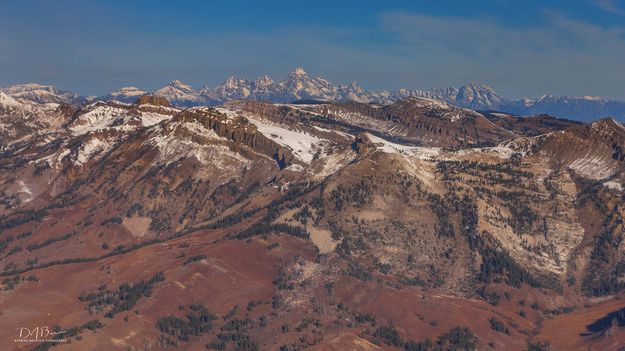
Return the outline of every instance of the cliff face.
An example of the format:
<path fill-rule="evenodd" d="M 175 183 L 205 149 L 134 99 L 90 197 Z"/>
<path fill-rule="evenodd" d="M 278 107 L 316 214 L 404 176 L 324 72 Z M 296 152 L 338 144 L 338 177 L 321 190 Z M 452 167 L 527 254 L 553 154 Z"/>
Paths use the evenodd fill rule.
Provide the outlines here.
<path fill-rule="evenodd" d="M 512 133 L 491 123 L 481 114 L 433 100 L 417 98 L 402 100 L 387 106 L 374 106 L 366 104 L 353 102 L 336 105 L 338 107 L 352 113 L 356 113 L 382 121 L 389 121 L 398 126 L 405 137 L 415 142 L 432 146 L 451 147 L 456 147 L 472 145 L 493 145 L 513 137 Z"/>
<path fill-rule="evenodd" d="M 169 101 L 165 98 L 160 96 L 150 95 L 143 95 L 136 100 L 135 104 L 140 105 L 151 104 L 149 105 L 161 106 L 170 107 L 172 106 Z"/>
<path fill-rule="evenodd" d="M 214 131 L 217 135 L 250 148 L 256 152 L 267 156 L 276 160 L 282 169 L 291 164 L 294 160 L 290 150 L 268 138 L 257 130 L 256 126 L 250 123 L 244 117 L 231 118 L 213 109 L 207 108 L 201 108 L 186 110 L 177 116 L 177 120 L 187 122 L 196 121 L 206 128 Z"/>

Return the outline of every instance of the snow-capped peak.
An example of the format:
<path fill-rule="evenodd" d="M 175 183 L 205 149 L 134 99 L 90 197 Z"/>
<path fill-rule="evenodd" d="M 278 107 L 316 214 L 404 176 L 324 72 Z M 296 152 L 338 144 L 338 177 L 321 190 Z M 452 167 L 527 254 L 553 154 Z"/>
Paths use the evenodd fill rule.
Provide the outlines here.
<path fill-rule="evenodd" d="M 102 100 L 108 101 L 112 100 L 125 103 L 133 103 L 140 97 L 149 93 L 136 87 L 130 86 L 128 87 L 123 87 L 115 90 L 110 93 L 102 98 Z"/>
<path fill-rule="evenodd" d="M 582 97 L 584 100 L 593 101 L 606 101 L 608 100 L 602 97 L 592 96 L 590 96 L 587 95 Z"/>
<path fill-rule="evenodd" d="M 233 89 L 242 86 L 246 85 L 250 82 L 244 79 L 240 79 L 234 76 L 231 76 L 221 85 L 225 88 Z"/>
<path fill-rule="evenodd" d="M 307 76 L 307 74 L 303 68 L 301 67 L 297 67 L 291 74 L 291 75 L 296 76 Z"/>
<path fill-rule="evenodd" d="M 127 87 L 123 87 L 116 90 L 114 92 L 128 93 L 130 92 L 143 91 L 138 88 L 133 86 L 129 86 Z"/>
<path fill-rule="evenodd" d="M 38 103 L 80 103 L 84 101 L 84 98 L 75 93 L 66 91 L 61 91 L 53 86 L 34 83 L 28 83 L 24 84 L 18 84 L 9 86 L 2 89 L 1 91 L 17 100 L 26 100 Z"/>
<path fill-rule="evenodd" d="M 427 90 L 411 89 L 381 90 L 365 90 L 355 82 L 344 85 L 338 85 L 320 76 L 313 78 L 301 67 L 297 67 L 283 81 L 275 81 L 267 75 L 262 75 L 254 80 L 243 79 L 232 76 L 215 88 L 203 87 L 197 90 L 177 79 L 155 91 L 154 95 L 165 97 L 175 106 L 219 105 L 227 101 L 238 99 L 259 100 L 283 103 L 288 103 L 297 100 L 350 101 L 380 104 L 390 104 L 399 100 L 415 97 L 419 97 L 437 100 L 455 106 L 477 110 L 495 110 L 520 115 L 547 114 L 564 118 L 581 119 L 594 119 L 612 115 L 621 120 L 625 117 L 625 102 L 616 101 L 594 96 L 564 96 L 544 95 L 537 99 L 527 99 L 509 100 L 504 98 L 488 85 L 475 83 L 470 83 L 458 88 L 435 88 Z M 33 101 L 39 103 L 84 103 L 92 100 L 73 93 L 60 91 L 52 86 L 31 83 L 11 86 L 0 90 L 19 102 Z M 101 99 L 132 103 L 148 92 L 134 87 L 125 87 L 112 92 Z"/>
<path fill-rule="evenodd" d="M 178 80 L 174 80 L 166 86 L 155 91 L 153 95 L 164 97 L 170 102 L 174 105 L 181 106 L 191 106 L 201 104 L 205 101 L 201 96 L 199 92 L 194 90 L 191 86 L 182 82 Z"/>
<path fill-rule="evenodd" d="M 193 90 L 193 88 L 189 85 L 180 81 L 181 80 L 173 80 L 167 85 L 170 87 L 185 91 L 186 92 L 192 92 Z"/>
<path fill-rule="evenodd" d="M 115 90 L 110 93 L 111 96 L 133 96 L 137 97 L 142 95 L 147 94 L 147 92 L 142 90 L 135 87 L 124 87 L 119 89 Z"/>
<path fill-rule="evenodd" d="M 9 86 L 3 89 L 7 94 L 13 94 L 17 93 L 37 91 L 37 90 L 46 91 L 52 93 L 57 93 L 58 91 L 54 86 L 38 84 L 39 83 L 27 83 L 23 84 L 17 84 Z"/>
<path fill-rule="evenodd" d="M 263 75 L 259 77 L 253 82 L 253 89 L 256 89 L 265 90 L 271 87 L 274 83 L 273 79 L 267 75 Z"/>
<path fill-rule="evenodd" d="M 507 103 L 507 100 L 497 94 L 494 89 L 487 85 L 474 83 L 470 83 L 465 85 L 459 89 L 455 100 L 462 106 L 477 108 L 484 106 L 488 106 L 494 108 L 501 106 Z"/>

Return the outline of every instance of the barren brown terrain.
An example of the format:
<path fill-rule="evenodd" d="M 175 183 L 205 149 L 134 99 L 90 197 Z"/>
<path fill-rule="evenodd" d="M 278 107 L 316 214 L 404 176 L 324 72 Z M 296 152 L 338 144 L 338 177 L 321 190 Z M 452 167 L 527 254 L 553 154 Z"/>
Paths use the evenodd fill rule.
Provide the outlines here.
<path fill-rule="evenodd" d="M 0 350 L 422 350 L 621 350 L 625 344 L 625 276 L 623 210 L 625 127 L 610 118 L 584 124 L 544 117 L 492 116 L 427 99 L 412 98 L 385 106 L 351 103 L 277 104 L 235 101 L 222 107 L 175 108 L 162 98 L 146 96 L 131 104 L 100 102 L 78 106 L 43 106 L 23 101 L 2 110 L 3 133 L 0 145 L 0 253 L 2 284 L 0 295 Z M 45 327 L 58 332 L 61 342 L 19 337 L 19 328 Z"/>

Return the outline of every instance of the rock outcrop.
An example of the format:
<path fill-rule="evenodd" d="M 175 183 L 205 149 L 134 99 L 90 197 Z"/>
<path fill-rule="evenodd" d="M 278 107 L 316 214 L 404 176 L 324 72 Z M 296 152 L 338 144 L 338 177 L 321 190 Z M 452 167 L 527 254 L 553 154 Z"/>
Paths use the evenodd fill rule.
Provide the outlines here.
<path fill-rule="evenodd" d="M 158 106 L 162 106 L 171 107 L 171 105 L 167 99 L 163 97 L 159 96 L 151 95 L 143 95 L 136 100 L 135 104 L 140 105 L 148 104 Z"/>

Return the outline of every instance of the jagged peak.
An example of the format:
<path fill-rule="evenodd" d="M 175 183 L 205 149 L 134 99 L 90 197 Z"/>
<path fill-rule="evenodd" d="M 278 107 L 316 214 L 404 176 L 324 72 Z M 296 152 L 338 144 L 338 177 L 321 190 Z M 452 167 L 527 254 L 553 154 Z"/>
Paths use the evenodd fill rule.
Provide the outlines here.
<path fill-rule="evenodd" d="M 201 86 L 197 91 L 202 94 L 208 93 L 213 90 L 207 85 L 205 84 Z"/>
<path fill-rule="evenodd" d="M 273 83 L 274 82 L 272 78 L 270 76 L 266 75 L 262 75 L 256 79 L 256 82 L 269 82 Z"/>
<path fill-rule="evenodd" d="M 229 88 L 235 88 L 241 85 L 249 84 L 247 83 L 249 82 L 245 79 L 238 78 L 234 76 L 231 76 L 222 83 L 222 86 Z"/>
<path fill-rule="evenodd" d="M 187 91 L 193 91 L 193 88 L 189 85 L 179 80 L 172 80 L 168 85 L 168 86 L 179 89 Z"/>
<path fill-rule="evenodd" d="M 293 72 L 294 74 L 299 75 L 303 75 L 307 74 L 303 68 L 301 67 L 297 67 Z"/>
<path fill-rule="evenodd" d="M 262 75 L 257 78 L 253 83 L 255 88 L 267 88 L 275 84 L 274 80 L 269 76 L 267 75 Z"/>
<path fill-rule="evenodd" d="M 308 77 L 308 75 L 305 70 L 301 67 L 297 67 L 294 71 L 289 74 L 289 77 L 293 77 L 300 78 Z"/>
<path fill-rule="evenodd" d="M 365 93 L 365 90 L 360 87 L 357 82 L 358 81 L 354 81 L 349 84 L 344 86 L 339 86 L 339 89 L 344 91 L 352 93 L 355 92 L 360 94 L 361 93 Z M 384 93 L 384 91 L 379 91 L 378 94 L 380 93 Z"/>
<path fill-rule="evenodd" d="M 316 76 L 314 79 L 315 82 L 320 82 L 327 85 L 332 85 L 332 83 L 328 80 L 325 78 L 321 76 Z"/>
<path fill-rule="evenodd" d="M 260 76 L 256 79 L 257 83 L 259 81 L 269 81 L 273 82 L 273 80 L 269 75 L 265 74 Z"/>

